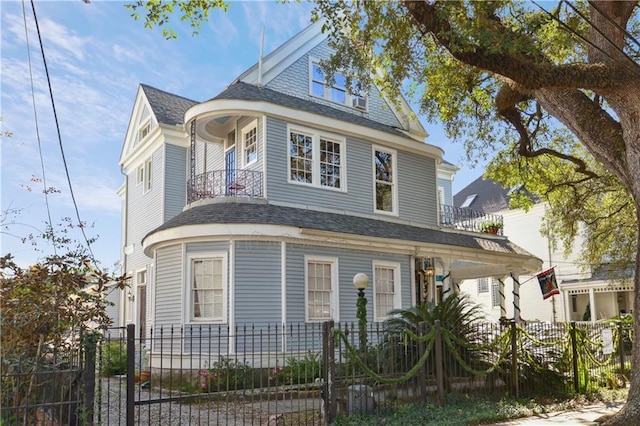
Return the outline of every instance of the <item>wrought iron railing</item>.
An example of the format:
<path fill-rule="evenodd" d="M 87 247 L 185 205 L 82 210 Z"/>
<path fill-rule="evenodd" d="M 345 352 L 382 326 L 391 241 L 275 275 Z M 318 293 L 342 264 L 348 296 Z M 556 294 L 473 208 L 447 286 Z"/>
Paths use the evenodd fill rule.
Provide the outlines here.
<path fill-rule="evenodd" d="M 480 211 L 473 210 L 468 208 L 463 208 L 447 205 L 441 205 L 440 214 L 440 226 L 469 231 L 478 232 L 482 232 L 503 235 L 503 217 L 499 215 L 490 214 Z"/>
<path fill-rule="evenodd" d="M 231 169 L 229 170 L 216 170 L 196 175 L 194 179 L 187 182 L 187 201 L 190 203 L 198 200 L 221 197 L 248 197 L 250 198 L 263 197 L 263 181 L 262 172 L 251 170 Z"/>

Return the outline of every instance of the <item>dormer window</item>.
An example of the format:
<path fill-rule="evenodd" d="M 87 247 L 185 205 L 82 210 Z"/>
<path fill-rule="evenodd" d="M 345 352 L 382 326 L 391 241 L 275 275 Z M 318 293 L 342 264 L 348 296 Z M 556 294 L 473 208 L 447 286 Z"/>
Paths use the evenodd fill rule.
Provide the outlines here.
<path fill-rule="evenodd" d="M 468 208 L 473 202 L 477 196 L 477 194 L 473 194 L 468 196 L 467 197 L 460 207 L 463 208 Z"/>
<path fill-rule="evenodd" d="M 366 99 L 363 93 L 350 93 L 347 87 L 347 81 L 346 76 L 338 72 L 333 73 L 333 83 L 328 83 L 326 74 L 318 62 L 312 61 L 310 73 L 310 95 L 340 104 L 347 105 L 354 108 L 362 110 L 366 110 Z M 354 88 L 359 84 L 355 79 L 353 83 Z"/>

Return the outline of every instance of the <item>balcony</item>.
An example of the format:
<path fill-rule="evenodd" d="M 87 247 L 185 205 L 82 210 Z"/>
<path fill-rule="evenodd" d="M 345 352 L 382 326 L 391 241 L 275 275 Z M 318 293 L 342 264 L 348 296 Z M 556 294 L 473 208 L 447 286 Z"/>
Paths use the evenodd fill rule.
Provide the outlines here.
<path fill-rule="evenodd" d="M 503 217 L 500 215 L 495 215 L 473 210 L 468 208 L 463 208 L 447 205 L 441 205 L 440 216 L 440 226 L 468 231 L 490 233 L 499 235 L 503 235 Z"/>
<path fill-rule="evenodd" d="M 192 179 L 187 182 L 187 202 L 190 203 L 198 200 L 225 197 L 234 197 L 259 198 L 263 197 L 263 181 L 262 172 L 250 170 L 230 169 L 232 170 L 216 170 L 197 175 Z"/>

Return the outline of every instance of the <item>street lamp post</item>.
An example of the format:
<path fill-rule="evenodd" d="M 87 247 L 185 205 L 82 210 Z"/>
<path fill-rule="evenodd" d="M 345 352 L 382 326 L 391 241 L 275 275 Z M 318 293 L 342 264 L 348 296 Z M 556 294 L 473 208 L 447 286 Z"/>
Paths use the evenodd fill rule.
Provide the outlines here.
<path fill-rule="evenodd" d="M 364 273 L 357 273 L 353 279 L 353 283 L 358 291 L 357 308 L 356 315 L 358 319 L 359 325 L 360 350 L 363 354 L 366 349 L 367 345 L 366 325 L 367 321 L 367 314 L 366 310 L 367 300 L 364 291 L 369 283 L 369 277 Z"/>

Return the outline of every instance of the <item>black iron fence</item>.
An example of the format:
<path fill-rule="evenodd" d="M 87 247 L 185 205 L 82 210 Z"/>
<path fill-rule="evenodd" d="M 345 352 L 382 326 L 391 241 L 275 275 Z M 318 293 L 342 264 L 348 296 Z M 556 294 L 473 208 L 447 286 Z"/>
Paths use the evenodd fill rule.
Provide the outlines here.
<path fill-rule="evenodd" d="M 66 345 L 51 347 L 45 344 L 41 345 L 36 353 L 31 354 L 12 352 L 5 352 L 2 361 L 0 419 L 0 425 L 78 425 L 93 424 L 94 413 L 96 359 L 96 335 L 75 331 L 69 333 Z"/>
<path fill-rule="evenodd" d="M 95 420 L 101 424 L 324 424 L 341 415 L 387 409 L 403 404 L 429 401 L 443 402 L 446 394 L 460 392 L 506 393 L 516 396 L 582 393 L 595 388 L 625 386 L 629 369 L 627 331 L 620 325 L 604 323 L 565 324 L 531 323 L 524 326 L 483 322 L 473 323 L 462 336 L 454 327 L 447 329 L 439 324 L 420 323 L 402 330 L 385 328 L 381 323 L 367 324 L 366 339 L 361 338 L 358 324 L 329 322 L 322 324 L 290 324 L 219 326 L 191 326 L 157 329 L 147 338 L 135 337 L 134 327 L 110 330 L 101 344 L 98 359 L 98 405 Z"/>

